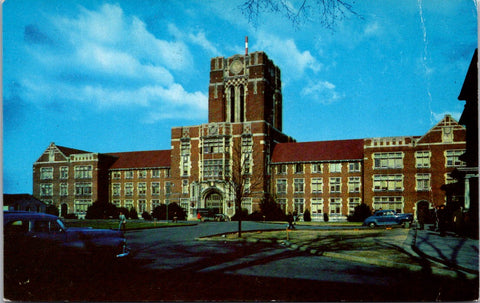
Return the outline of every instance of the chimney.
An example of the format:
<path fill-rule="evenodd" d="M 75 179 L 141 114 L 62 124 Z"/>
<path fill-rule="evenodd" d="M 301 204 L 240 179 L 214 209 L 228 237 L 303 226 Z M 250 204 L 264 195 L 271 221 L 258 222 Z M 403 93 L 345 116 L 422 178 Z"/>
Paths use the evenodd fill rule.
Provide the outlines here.
<path fill-rule="evenodd" d="M 247 57 L 248 53 L 248 36 L 246 36 L 245 39 L 245 54 Z"/>

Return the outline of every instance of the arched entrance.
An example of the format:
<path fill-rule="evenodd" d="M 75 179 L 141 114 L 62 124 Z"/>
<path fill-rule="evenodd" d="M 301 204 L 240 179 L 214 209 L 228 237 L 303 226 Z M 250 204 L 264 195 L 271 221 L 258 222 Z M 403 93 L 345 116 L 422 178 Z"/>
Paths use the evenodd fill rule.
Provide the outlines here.
<path fill-rule="evenodd" d="M 215 191 L 210 191 L 212 192 L 207 193 L 205 197 L 205 207 L 209 209 L 215 209 L 216 214 L 217 213 L 223 213 L 223 198 L 221 194 L 219 192 Z"/>
<path fill-rule="evenodd" d="M 61 217 L 66 217 L 68 213 L 68 207 L 66 203 L 65 203 L 61 205 Z"/>

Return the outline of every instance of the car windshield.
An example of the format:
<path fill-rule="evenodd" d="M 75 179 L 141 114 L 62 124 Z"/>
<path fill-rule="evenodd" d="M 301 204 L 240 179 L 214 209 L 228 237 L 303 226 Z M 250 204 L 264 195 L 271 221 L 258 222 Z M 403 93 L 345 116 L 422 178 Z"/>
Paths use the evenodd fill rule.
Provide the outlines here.
<path fill-rule="evenodd" d="M 56 221 L 58 225 L 59 225 L 62 230 L 66 230 L 67 228 L 65 224 L 61 219 L 57 219 Z"/>

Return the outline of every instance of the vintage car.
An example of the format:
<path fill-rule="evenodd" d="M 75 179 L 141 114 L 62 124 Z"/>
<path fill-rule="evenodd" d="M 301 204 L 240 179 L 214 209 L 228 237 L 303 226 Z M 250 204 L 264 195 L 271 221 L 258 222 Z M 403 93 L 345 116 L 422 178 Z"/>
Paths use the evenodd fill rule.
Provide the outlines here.
<path fill-rule="evenodd" d="M 377 226 L 388 225 L 403 225 L 408 226 L 413 220 L 413 215 L 409 213 L 406 214 L 398 213 L 394 210 L 382 210 L 375 212 L 375 214 L 365 219 L 363 223 L 364 226 L 368 226 L 373 228 Z"/>
<path fill-rule="evenodd" d="M 67 228 L 63 221 L 56 216 L 42 213 L 24 212 L 10 212 L 6 211 L 3 216 L 4 224 L 4 261 L 6 278 L 20 271 L 27 275 L 39 267 L 45 270 L 50 266 L 69 266 L 73 263 L 86 262 L 90 263 L 95 262 L 106 264 L 106 262 L 116 262 L 115 260 L 123 259 L 129 256 L 129 251 L 124 235 L 121 231 L 115 230 L 84 228 Z"/>

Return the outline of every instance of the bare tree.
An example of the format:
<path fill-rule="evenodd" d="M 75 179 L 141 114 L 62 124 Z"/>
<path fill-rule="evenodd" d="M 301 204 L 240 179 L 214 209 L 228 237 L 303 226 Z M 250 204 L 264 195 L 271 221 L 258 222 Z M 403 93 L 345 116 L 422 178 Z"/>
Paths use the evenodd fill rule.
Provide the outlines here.
<path fill-rule="evenodd" d="M 238 140 L 234 140 L 231 154 L 231 170 L 229 175 L 226 179 L 233 193 L 236 213 L 238 220 L 238 237 L 242 237 L 242 202 L 247 198 L 254 197 L 257 191 L 262 188 L 264 182 L 262 178 L 262 174 L 253 174 L 253 152 L 252 137 L 242 136 L 242 138 Z"/>
<path fill-rule="evenodd" d="M 324 28 L 333 29 L 337 22 L 349 15 L 354 15 L 361 18 L 359 14 L 355 12 L 352 5 L 345 0 L 298 0 L 296 5 L 289 0 L 246 0 L 239 7 L 243 13 L 254 26 L 257 26 L 259 18 L 262 13 L 274 13 L 278 14 L 292 22 L 292 25 L 296 28 L 307 22 L 314 21 L 319 22 Z"/>

